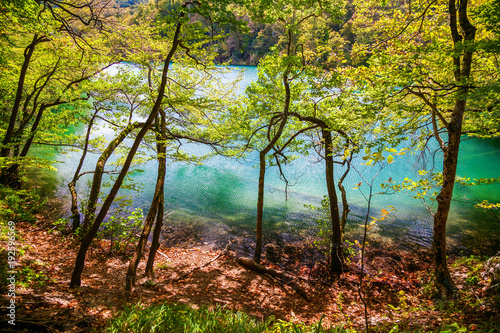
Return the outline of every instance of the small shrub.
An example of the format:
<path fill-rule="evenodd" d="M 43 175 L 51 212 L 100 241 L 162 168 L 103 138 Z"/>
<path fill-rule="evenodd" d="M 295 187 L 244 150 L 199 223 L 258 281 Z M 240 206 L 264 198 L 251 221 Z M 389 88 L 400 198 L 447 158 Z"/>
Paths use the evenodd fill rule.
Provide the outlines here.
<path fill-rule="evenodd" d="M 98 238 L 105 238 L 110 240 L 110 252 L 119 252 L 125 249 L 137 232 L 139 232 L 143 222 L 143 213 L 142 209 L 137 208 L 128 216 L 111 216 L 104 229 L 98 234 Z"/>
<path fill-rule="evenodd" d="M 163 270 L 167 270 L 173 267 L 167 262 L 162 262 L 156 265 L 156 269 Z"/>
<path fill-rule="evenodd" d="M 315 227 L 316 241 L 315 239 L 314 244 L 319 251 L 324 254 L 327 259 L 330 255 L 331 243 L 331 234 L 332 236 L 331 227 L 330 212 L 328 196 L 324 196 L 323 200 L 321 202 L 321 206 L 317 207 L 312 205 L 304 205 L 309 209 L 314 210 L 318 210 L 319 212 L 318 216 L 313 220 Z M 344 240 L 344 247 L 343 245 L 345 265 L 349 265 L 351 263 L 351 259 L 357 254 L 357 252 L 354 246 L 355 243 Z"/>
<path fill-rule="evenodd" d="M 41 209 L 46 204 L 46 199 L 43 199 L 37 189 L 25 190 L 24 189 L 18 190 L 0 185 L 0 221 L 25 221 L 32 222 L 36 220 L 35 213 Z"/>
<path fill-rule="evenodd" d="M 43 288 L 49 280 L 47 276 L 43 273 L 38 271 L 31 267 L 26 266 L 20 269 L 18 273 L 19 275 L 19 279 L 18 281 L 20 286 L 27 287 L 32 286 L 40 288 Z"/>

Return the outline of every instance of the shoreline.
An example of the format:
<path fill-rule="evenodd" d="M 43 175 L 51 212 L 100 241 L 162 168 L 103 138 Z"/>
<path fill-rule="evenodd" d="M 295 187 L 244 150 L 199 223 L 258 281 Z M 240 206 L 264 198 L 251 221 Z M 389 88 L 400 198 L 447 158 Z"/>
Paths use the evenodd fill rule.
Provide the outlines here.
<path fill-rule="evenodd" d="M 44 227 L 39 224 L 18 222 L 25 252 L 19 261 L 20 266 L 35 272 L 41 277 L 19 288 L 18 299 L 18 319 L 39 323 L 64 332 L 87 332 L 93 329 L 102 330 L 110 319 L 117 315 L 124 307 L 141 301 L 145 306 L 165 302 L 183 303 L 198 307 L 220 305 L 235 311 L 243 311 L 262 321 L 273 315 L 276 319 L 299 321 L 310 325 L 322 319 L 325 325 L 344 323 L 345 327 L 362 331 L 364 323 L 362 303 L 357 292 L 360 269 L 359 254 L 352 257 L 347 271 L 334 280 L 325 279 L 323 266 L 298 262 L 290 253 L 283 252 L 282 258 L 286 259 L 286 265 L 279 265 L 266 258 L 264 265 L 289 272 L 300 278 L 301 284 L 311 298 L 308 302 L 290 288 L 273 279 L 246 269 L 236 262 L 238 255 L 233 250 L 213 261 L 222 251 L 182 247 L 160 247 L 163 255 L 157 256 L 155 266 L 156 281 L 152 282 L 139 275 L 136 289 L 132 295 L 126 294 L 123 287 L 129 257 L 135 249 L 132 245 L 121 255 L 110 254 L 108 241 L 95 241 L 86 263 L 81 287 L 70 289 L 68 285 L 78 246 L 71 238 L 49 228 L 50 220 Z M 461 327 L 473 328 L 500 322 L 500 309 L 495 307 L 485 290 L 486 281 L 479 279 L 474 285 L 466 284 L 473 271 L 469 269 L 477 266 L 477 259 L 468 260 L 461 264 L 451 264 L 452 273 L 463 294 L 457 301 L 456 307 L 440 308 L 441 304 L 429 288 L 431 284 L 429 251 L 409 252 L 394 248 L 389 244 L 381 248 L 369 248 L 365 261 L 365 278 L 370 284 L 371 320 L 374 325 L 387 328 L 397 324 L 402 329 L 437 329 L 440 325 L 458 322 Z M 144 259 L 138 267 L 141 275 L 145 264 Z M 481 303 L 470 301 L 480 297 Z M 193 271 L 204 263 L 209 265 Z M 192 272 L 176 281 L 187 272 Z M 303 309 L 299 313 L 293 309 Z"/>

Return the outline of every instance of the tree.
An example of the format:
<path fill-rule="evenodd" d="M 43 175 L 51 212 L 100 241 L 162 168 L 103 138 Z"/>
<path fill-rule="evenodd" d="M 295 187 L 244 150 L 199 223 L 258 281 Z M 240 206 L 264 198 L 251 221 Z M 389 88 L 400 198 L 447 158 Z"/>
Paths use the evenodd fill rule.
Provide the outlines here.
<path fill-rule="evenodd" d="M 79 102 L 86 100 L 84 92 L 79 90 L 79 85 L 106 67 L 110 60 L 105 58 L 107 51 L 103 44 L 98 45 L 103 26 L 102 15 L 104 8 L 101 3 L 88 2 L 74 3 L 62 3 L 48 0 L 37 2 L 27 2 L 20 4 L 15 1 L 9 1 L 2 12 L 2 22 L 10 22 L 12 25 L 2 25 L 0 32 L 0 43 L 7 46 L 5 54 L 2 51 L 3 66 L 6 70 L 1 73 L 4 84 L 0 98 L 5 101 L 0 120 L 4 131 L 0 153 L 1 183 L 18 186 L 17 170 L 21 162 L 25 163 L 29 162 L 27 156 L 33 142 L 52 143 L 54 133 L 62 132 L 60 126 L 63 121 L 71 122 L 76 120 L 76 116 L 69 111 L 86 106 Z M 44 131 L 51 134 L 44 136 Z M 55 116 L 60 121 L 55 122 Z"/>
<path fill-rule="evenodd" d="M 179 61 L 171 74 L 169 87 L 164 97 L 164 104 L 155 123 L 158 167 L 157 180 L 153 197 L 135 253 L 129 264 L 125 287 L 128 292 L 133 292 L 138 266 L 144 252 L 153 223 L 156 219 L 155 231 L 148 261 L 149 265 L 147 272 L 152 278 L 152 264 L 159 245 L 159 235 L 163 219 L 164 203 L 163 197 L 166 167 L 166 158 L 187 162 L 188 158 L 179 153 L 176 158 L 176 151 L 172 151 L 172 145 L 182 145 L 182 141 L 195 142 L 208 145 L 216 150 L 221 149 L 227 139 L 219 134 L 220 129 L 218 125 L 220 114 L 228 101 L 220 101 L 219 96 L 229 96 L 230 92 L 224 86 L 220 86 L 214 77 L 220 70 L 210 65 L 203 69 L 197 66 L 193 67 L 189 66 L 190 59 L 186 59 L 189 63 L 183 64 Z"/>
<path fill-rule="evenodd" d="M 364 90 L 369 101 L 377 104 L 387 112 L 387 120 L 382 129 L 395 135 L 403 133 L 419 133 L 423 143 L 431 136 L 435 139 L 442 154 L 442 180 L 436 200 L 437 208 L 434 214 L 433 249 L 435 284 L 443 297 L 456 289 L 448 269 L 446 255 L 446 227 L 454 186 L 461 140 L 463 135 L 469 133 L 471 128 L 475 128 L 476 135 L 486 130 L 491 135 L 498 135 L 498 128 L 488 127 L 492 124 L 478 119 L 498 118 L 497 93 L 492 88 L 498 85 L 494 76 L 498 69 L 498 61 L 482 49 L 480 40 L 492 38 L 480 21 L 470 22 L 470 8 L 478 5 L 472 1 L 436 1 L 402 2 L 389 1 L 381 3 L 367 2 L 357 2 L 358 33 L 371 35 L 372 41 L 368 48 L 360 45 L 355 52 L 358 57 L 367 56 L 369 67 L 361 66 L 357 72 L 359 85 Z M 478 108 L 471 107 L 479 102 L 479 95 L 488 99 Z"/>
<path fill-rule="evenodd" d="M 260 263 L 263 239 L 262 228 L 263 221 L 265 172 L 269 164 L 278 166 L 283 180 L 287 181 L 280 164 L 289 161 L 284 153 L 286 149 L 290 150 L 291 143 L 301 134 L 318 127 L 322 129 L 322 133 L 327 140 L 331 138 L 331 133 L 326 122 L 321 117 L 309 116 L 300 110 L 304 103 L 301 99 L 306 90 L 319 84 L 319 80 L 310 86 L 305 86 L 305 79 L 307 70 L 306 61 L 312 58 L 309 54 L 315 51 L 301 43 L 304 38 L 301 34 L 302 27 L 309 21 L 318 19 L 327 14 L 335 16 L 340 12 L 342 3 L 325 3 L 313 1 L 305 3 L 295 2 L 285 4 L 278 1 L 269 10 L 262 4 L 256 12 L 256 17 L 265 22 L 274 20 L 283 24 L 283 35 L 275 50 L 280 50 L 281 54 L 276 54 L 263 59 L 259 66 L 259 79 L 247 89 L 247 99 L 243 102 L 245 114 L 252 126 L 242 129 L 242 133 L 248 133 L 246 139 L 250 142 L 261 141 L 253 147 L 259 150 L 259 174 L 257 208 L 255 262 Z M 342 270 L 342 252 L 340 243 L 342 238 L 341 224 L 338 212 L 338 204 L 333 176 L 332 142 L 328 141 L 324 146 L 326 151 L 325 157 L 328 162 L 326 172 L 329 192 L 332 202 L 332 222 L 335 226 L 332 230 L 332 245 L 336 254 L 329 257 L 337 259 L 332 266 L 337 270 Z M 301 128 L 300 122 L 309 122 L 313 124 L 308 127 Z M 347 205 L 343 215 L 346 219 Z M 305 148 L 299 150 L 306 152 Z"/>
<path fill-rule="evenodd" d="M 195 91 L 176 82 L 171 76 L 171 62 L 174 61 L 191 63 L 198 70 L 203 66 L 198 59 L 210 60 L 210 57 L 197 56 L 204 53 L 203 48 L 213 37 L 192 18 L 197 15 L 208 19 L 210 24 L 214 24 L 211 14 L 215 14 L 221 24 L 236 24 L 233 14 L 228 10 L 228 3 L 223 1 L 206 2 L 202 3 L 187 1 L 189 2 L 176 2 L 172 11 L 165 22 L 158 29 L 161 34 L 166 37 L 169 44 L 168 51 L 162 49 L 152 48 L 162 60 L 162 72 L 158 79 L 157 85 L 151 85 L 151 106 L 147 118 L 136 135 L 125 159 L 122 167 L 110 191 L 82 241 L 75 265 L 70 285 L 72 287 L 79 286 L 81 282 L 81 276 L 84 266 L 86 253 L 93 239 L 97 233 L 111 205 L 127 174 L 129 168 L 142 141 L 166 104 L 170 106 L 174 103 L 169 99 L 170 85 L 177 85 L 195 95 Z M 136 257 L 130 264 L 131 269 L 127 275 L 127 289 L 132 290 L 135 279 L 135 270 L 144 249 L 145 242 L 158 207 L 161 196 L 160 191 L 154 191 L 158 192 L 146 219 L 147 222 L 136 250 Z M 138 50 L 130 60 L 137 61 L 144 53 Z M 146 35 L 134 40 L 141 45 Z M 199 98 L 191 102 L 196 106 L 196 102 L 204 99 Z M 183 121 L 174 117 L 169 120 L 175 123 L 176 120 Z M 140 29 L 150 30 L 147 25 Z M 149 82 L 154 78 L 148 76 Z M 203 119 L 203 111 L 199 117 Z M 153 42 L 160 43 L 161 39 Z M 179 97 L 174 95 L 174 100 Z M 153 67 L 149 64 L 149 68 Z"/>

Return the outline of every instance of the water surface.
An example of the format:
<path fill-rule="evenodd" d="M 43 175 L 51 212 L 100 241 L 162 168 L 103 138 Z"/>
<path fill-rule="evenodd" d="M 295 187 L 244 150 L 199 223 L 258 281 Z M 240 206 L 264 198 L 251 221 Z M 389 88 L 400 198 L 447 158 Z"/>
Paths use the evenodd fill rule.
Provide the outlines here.
<path fill-rule="evenodd" d="M 169 221 L 183 224 L 198 223 L 210 225 L 222 225 L 227 232 L 237 234 L 243 231 L 249 234 L 253 233 L 255 223 L 258 180 L 258 155 L 252 152 L 244 161 L 217 156 L 208 159 L 201 165 L 189 165 L 182 163 L 171 163 L 167 166 L 165 192 L 165 205 Z M 305 207 L 306 204 L 318 206 L 327 192 L 324 177 L 324 163 L 312 154 L 294 161 L 284 169 L 292 186 L 288 186 L 288 200 L 285 200 L 285 184 L 280 180 L 276 169 L 268 168 L 266 179 L 264 221 L 264 234 L 269 235 L 267 240 L 280 234 L 293 235 L 301 234 L 312 225 L 317 213 Z M 485 199 L 497 203 L 500 198 L 500 184 L 470 187 L 457 184 L 449 218 L 448 232 L 452 246 L 491 252 L 499 246 L 500 224 L 489 214 L 474 207 L 472 202 Z M 371 215 L 378 218 L 381 210 L 392 206 L 397 210 L 375 230 L 381 234 L 392 237 L 395 241 L 416 246 L 430 246 L 432 232 L 432 216 L 425 206 L 405 193 L 376 195 L 373 199 Z M 500 140 L 487 140 L 471 139 L 464 141 L 461 147 L 458 175 L 473 178 L 500 176 Z M 359 175 L 352 170 L 345 182 L 351 210 L 348 228 L 355 231 L 365 218 L 367 203 L 360 191 L 368 192 L 367 185 L 362 185 L 360 190 L 352 190 L 360 180 Z M 145 172 L 134 174 L 134 181 L 144 184 L 141 193 L 120 190 L 120 195 L 131 195 L 135 206 L 147 211 L 154 191 L 157 163 L 152 161 L 141 167 Z M 409 154 L 400 157 L 381 171 L 375 182 L 375 191 L 381 191 L 378 184 L 390 178 L 398 183 L 406 177 L 417 178 L 418 165 L 416 156 Z M 58 167 L 62 179 L 71 179 L 79 157 L 80 152 L 72 152 L 58 157 L 61 162 Z M 234 66 L 230 73 L 225 74 L 226 81 L 235 78 L 241 71 L 244 75 L 240 85 L 240 91 L 257 77 L 256 67 L 244 66 Z M 361 165 L 362 160 L 355 160 L 354 164 L 366 179 L 370 179 L 379 170 Z M 207 148 L 197 144 L 187 144 L 184 148 L 187 152 L 204 154 Z M 90 155 L 84 167 L 90 171 L 94 166 L 98 156 Z M 81 177 L 79 189 L 82 193 L 86 190 L 85 184 L 90 178 Z M 337 167 L 334 175 L 339 178 L 343 169 Z M 62 192 L 66 191 L 66 183 L 60 187 Z"/>

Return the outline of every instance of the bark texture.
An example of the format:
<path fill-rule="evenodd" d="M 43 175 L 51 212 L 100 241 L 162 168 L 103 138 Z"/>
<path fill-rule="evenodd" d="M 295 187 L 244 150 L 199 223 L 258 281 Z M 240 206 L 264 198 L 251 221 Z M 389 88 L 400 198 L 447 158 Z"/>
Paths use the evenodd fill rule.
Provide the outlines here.
<path fill-rule="evenodd" d="M 151 229 L 156 217 L 157 225 L 163 218 L 163 198 L 166 168 L 165 154 L 166 150 L 164 142 L 166 134 L 165 127 L 165 118 L 162 112 L 160 119 L 161 133 L 157 135 L 158 159 L 158 173 L 154 196 L 147 216 L 144 225 L 136 250 L 130 262 L 127 270 L 125 290 L 130 293 L 133 292 L 135 284 L 137 272 L 137 268 L 144 253 Z M 159 132 L 159 128 L 157 126 L 157 133 Z"/>
<path fill-rule="evenodd" d="M 443 165 L 443 183 L 437 198 L 438 207 L 434 217 L 433 240 L 433 257 L 435 268 L 435 280 L 436 286 L 443 298 L 455 291 L 456 287 L 452 279 L 448 268 L 446 254 L 446 228 L 456 175 L 460 143 L 469 87 L 468 80 L 470 76 L 472 61 L 472 52 L 466 50 L 459 52 L 463 42 L 474 42 L 476 29 L 469 21 L 467 15 L 467 0 L 449 0 L 450 29 L 452 38 L 457 54 L 453 58 L 455 83 L 460 87 L 455 94 L 455 103 L 449 123 L 445 124 L 448 136 L 448 143 L 443 149 L 444 156 Z"/>
<path fill-rule="evenodd" d="M 256 247 L 254 255 L 254 260 L 256 263 L 260 263 L 262 251 L 263 239 L 262 229 L 263 217 L 264 194 L 266 163 L 266 156 L 280 138 L 287 121 L 291 97 L 290 88 L 288 80 L 288 68 L 283 75 L 283 81 L 285 89 L 285 100 L 283 108 L 283 111 L 278 129 L 267 145 L 259 154 L 259 175 L 257 209 L 256 234 Z M 270 124 L 268 133 L 269 133 L 272 125 Z"/>
<path fill-rule="evenodd" d="M 330 273 L 331 277 L 335 273 L 343 273 L 343 264 L 342 235 L 342 231 L 338 205 L 338 199 L 335 187 L 334 176 L 333 145 L 331 131 L 326 128 L 322 128 L 322 135 L 324 140 L 325 160 L 325 173 L 327 188 L 329 199 L 329 205 L 331 225 L 331 236 L 330 243 L 331 241 L 330 258 Z"/>

